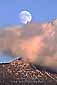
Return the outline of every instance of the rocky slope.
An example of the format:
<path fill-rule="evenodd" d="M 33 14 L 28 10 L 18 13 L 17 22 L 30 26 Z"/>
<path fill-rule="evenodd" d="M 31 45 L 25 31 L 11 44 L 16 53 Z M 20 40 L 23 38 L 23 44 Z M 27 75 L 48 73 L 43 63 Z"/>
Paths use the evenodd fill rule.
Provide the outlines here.
<path fill-rule="evenodd" d="M 46 85 L 44 84 L 50 85 L 48 84 L 52 85 L 50 84 L 55 85 L 57 84 L 57 74 L 55 73 L 51 73 L 45 70 L 38 69 L 33 66 L 35 65 L 31 65 L 28 63 L 26 63 L 22 60 L 17 60 L 15 61 L 14 61 L 9 64 L 10 63 L 6 64 L 0 64 L 0 84 L 3 85 L 3 84 L 5 85 L 8 84 L 6 85 L 11 85 L 15 84 L 13 85 L 18 84 L 25 84 L 28 85 L 26 84 L 31 85 L 33 84 L 34 85 L 40 84 L 42 84 Z"/>

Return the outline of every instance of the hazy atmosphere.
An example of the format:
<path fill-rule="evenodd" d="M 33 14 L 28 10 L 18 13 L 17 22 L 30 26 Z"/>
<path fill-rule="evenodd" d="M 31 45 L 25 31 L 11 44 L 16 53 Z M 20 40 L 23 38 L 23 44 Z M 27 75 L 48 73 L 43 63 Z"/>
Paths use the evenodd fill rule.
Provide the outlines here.
<path fill-rule="evenodd" d="M 27 23 L 26 19 L 27 21 L 27 18 L 29 23 L 30 21 L 33 22 L 46 22 L 51 21 L 55 18 L 57 18 L 57 11 L 56 13 L 57 7 L 57 0 L 0 0 L 0 28 L 4 28 L 8 26 L 9 27 L 13 25 L 14 26 L 20 25 L 22 21 L 22 24 L 26 24 Z M 3 49 L 4 47 L 4 46 L 8 48 L 7 46 L 9 40 L 9 45 L 8 46 L 11 47 L 12 43 L 11 41 L 11 44 L 9 38 L 10 36 L 10 40 L 12 36 L 11 35 L 10 33 L 9 36 L 7 31 L 6 32 L 2 33 L 4 32 L 0 33 L 3 35 L 0 35 L 1 36 L 2 36 L 0 40 L 2 40 L 0 42 Z M 2 63 L 3 62 L 7 62 L 8 60 L 11 61 L 13 59 L 15 59 L 10 56 L 6 55 L 2 53 L 0 55 L 0 62 Z M 28 38 L 29 35 L 30 37 L 33 35 L 30 36 L 30 32 L 32 34 L 33 31 L 32 29 L 32 32 L 28 31 L 31 30 L 28 26 L 29 29 L 27 30 L 28 29 L 23 30 L 25 34 L 23 35 L 29 34 L 28 36 L 23 36 L 23 37 L 27 37 Z M 27 11 L 31 14 L 27 15 L 26 13 L 24 14 L 25 13 L 21 13 L 21 16 L 19 16 L 20 12 L 24 11 L 22 10 Z M 39 30 L 36 30 L 35 28 L 36 32 L 34 31 L 35 34 L 39 34 L 37 33 Z M 16 40 L 14 36 L 14 40 L 15 40 L 13 43 L 17 42 L 17 38 Z M 18 32 L 16 31 L 15 32 L 18 36 Z M 40 27 L 38 26 L 34 26 L 38 28 L 37 29 Z M 14 45 L 12 48 L 13 50 L 14 48 L 15 44 Z M 17 46 L 17 43 L 16 45 L 17 47 L 15 47 L 16 49 L 18 46 L 20 45 Z M 11 29 L 14 28 L 13 26 Z M 29 51 L 31 49 L 30 47 Z M 21 17 L 21 21 L 20 19 Z M 24 23 L 23 21 L 24 19 Z M 2 41 L 3 40 L 5 41 Z M 18 51 L 19 53 L 19 50 Z"/>

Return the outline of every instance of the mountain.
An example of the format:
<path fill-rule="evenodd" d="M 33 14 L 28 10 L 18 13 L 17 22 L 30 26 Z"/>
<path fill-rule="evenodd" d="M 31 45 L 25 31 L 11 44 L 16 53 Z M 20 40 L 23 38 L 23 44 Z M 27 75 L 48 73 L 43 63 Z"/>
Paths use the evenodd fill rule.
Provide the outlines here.
<path fill-rule="evenodd" d="M 52 22 L 40 23 L 32 22 L 25 25 L 19 26 L 14 26 L 3 29 L 0 29 L 0 52 L 5 52 L 3 53 L 10 54 L 12 56 L 17 58 L 17 56 L 19 56 L 23 58 L 24 60 L 24 61 L 34 64 L 41 66 L 45 66 L 49 68 L 54 69 L 57 71 L 57 19 L 53 20 Z"/>

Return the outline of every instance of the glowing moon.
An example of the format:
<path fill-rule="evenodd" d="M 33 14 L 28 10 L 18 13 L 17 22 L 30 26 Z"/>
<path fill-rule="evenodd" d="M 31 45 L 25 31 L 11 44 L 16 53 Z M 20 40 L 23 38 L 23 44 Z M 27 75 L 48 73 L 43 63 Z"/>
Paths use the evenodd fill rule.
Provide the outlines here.
<path fill-rule="evenodd" d="M 19 14 L 20 21 L 22 24 L 26 24 L 30 22 L 31 22 L 32 18 L 32 16 L 30 12 L 26 11 L 21 11 Z"/>

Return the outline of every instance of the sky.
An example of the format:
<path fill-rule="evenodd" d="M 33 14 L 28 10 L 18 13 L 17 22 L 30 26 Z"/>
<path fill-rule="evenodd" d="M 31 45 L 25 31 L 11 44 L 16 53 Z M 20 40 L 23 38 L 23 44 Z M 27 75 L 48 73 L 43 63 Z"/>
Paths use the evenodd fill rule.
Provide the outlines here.
<path fill-rule="evenodd" d="M 19 14 L 22 10 L 26 10 L 30 12 L 32 15 L 32 22 L 48 22 L 55 18 L 57 18 L 57 0 L 0 0 L 0 28 L 2 28 L 8 26 L 15 25 L 19 25 L 20 23 Z M 3 63 L 4 61 L 3 60 L 5 60 L 6 63 L 7 61 L 13 59 L 9 57 L 8 58 L 6 57 L 2 57 L 2 60 L 1 58 L 0 56 L 0 61 L 1 59 Z M 0 62 L 1 64 L 1 60 Z"/>
<path fill-rule="evenodd" d="M 20 11 L 24 10 L 28 10 L 32 15 L 32 21 L 35 22 L 45 22 L 50 21 L 55 18 L 57 18 L 57 0 L 0 0 L 0 27 L 3 27 L 13 25 L 19 25 L 20 24 L 19 15 Z"/>

